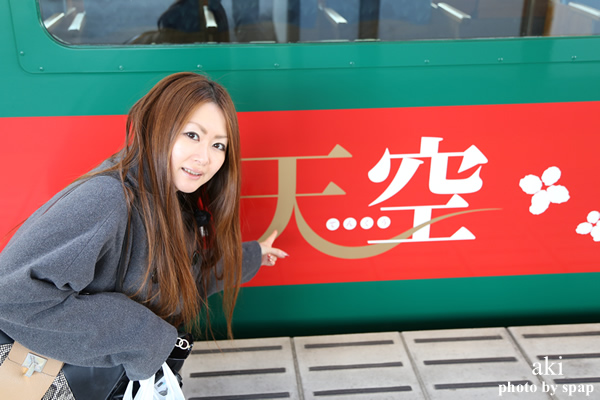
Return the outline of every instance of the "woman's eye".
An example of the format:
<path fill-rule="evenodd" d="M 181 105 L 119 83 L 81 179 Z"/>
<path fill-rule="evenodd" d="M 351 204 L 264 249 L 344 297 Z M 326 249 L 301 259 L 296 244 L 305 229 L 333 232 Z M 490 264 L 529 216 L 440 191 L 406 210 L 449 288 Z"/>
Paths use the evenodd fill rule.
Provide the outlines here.
<path fill-rule="evenodd" d="M 194 132 L 185 132 L 184 134 L 190 138 L 190 139 L 195 140 L 199 140 L 199 135 Z"/>
<path fill-rule="evenodd" d="M 226 150 L 226 146 L 224 144 L 220 143 L 217 143 L 213 145 L 213 146 L 222 151 L 225 151 Z"/>

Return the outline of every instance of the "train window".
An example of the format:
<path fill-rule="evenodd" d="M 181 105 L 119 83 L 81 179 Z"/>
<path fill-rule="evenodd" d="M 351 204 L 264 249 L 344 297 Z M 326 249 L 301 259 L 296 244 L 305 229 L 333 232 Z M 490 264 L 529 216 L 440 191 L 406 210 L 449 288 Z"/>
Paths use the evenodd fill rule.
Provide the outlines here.
<path fill-rule="evenodd" d="M 600 0 L 374 0 L 174 0 L 38 0 L 43 24 L 56 39 L 69 44 L 147 44 L 170 43 L 278 43 L 371 40 L 393 41 L 423 39 L 431 39 L 579 35 L 600 35 Z"/>

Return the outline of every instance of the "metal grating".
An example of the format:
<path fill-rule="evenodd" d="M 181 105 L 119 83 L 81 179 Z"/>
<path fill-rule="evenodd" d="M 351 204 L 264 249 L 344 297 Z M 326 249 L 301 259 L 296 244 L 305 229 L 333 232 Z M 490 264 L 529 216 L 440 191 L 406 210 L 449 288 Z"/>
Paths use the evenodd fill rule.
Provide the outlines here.
<path fill-rule="evenodd" d="M 182 370 L 182 376 L 184 380 L 183 390 L 187 400 L 247 400 L 280 399 L 299 400 L 294 360 L 290 338 L 275 338 L 271 339 L 253 339 L 241 340 L 196 342 L 191 356 L 186 361 Z"/>
<path fill-rule="evenodd" d="M 540 386 L 540 381 L 531 373 L 531 369 L 506 330 L 502 328 L 473 329 L 402 332 L 405 341 L 415 368 L 423 384 L 423 388 L 431 400 L 472 400 L 513 399 L 550 400 L 549 396 L 541 392 L 531 393 L 517 392 L 533 385 Z M 505 387 L 505 391 L 501 393 L 501 387 Z"/>
<path fill-rule="evenodd" d="M 344 399 L 369 400 L 386 399 L 419 400 L 424 399 L 421 389 L 398 331 L 387 333 L 299 337 L 293 339 L 297 360 L 298 370 L 305 399 L 337 400 Z"/>
<path fill-rule="evenodd" d="M 260 400 L 277 399 L 312 400 L 487 400 L 494 399 L 551 400 L 600 400 L 600 324 L 494 328 L 381 333 L 306 337 L 197 342 L 182 371 L 186 400 Z M 546 362 L 555 374 L 534 375 L 534 367 L 545 368 Z M 552 385 L 558 389 L 551 397 Z M 502 385 L 506 386 L 505 392 L 499 393 Z"/>

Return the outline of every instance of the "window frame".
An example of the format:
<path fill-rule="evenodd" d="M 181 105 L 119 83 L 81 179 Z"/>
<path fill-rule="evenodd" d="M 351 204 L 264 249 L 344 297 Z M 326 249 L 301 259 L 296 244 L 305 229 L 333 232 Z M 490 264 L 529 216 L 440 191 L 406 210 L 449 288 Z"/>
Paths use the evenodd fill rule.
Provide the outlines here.
<path fill-rule="evenodd" d="M 600 61 L 600 36 L 552 37 L 536 37 L 391 41 L 288 43 L 258 44 L 252 43 L 121 45 L 69 45 L 59 42 L 43 26 L 37 1 L 9 0 L 19 62 L 24 71 L 35 74 L 86 72 L 91 73 L 161 72 L 187 70 L 215 71 L 234 70 L 264 70 L 343 68 L 429 67 L 440 66 L 545 63 L 564 63 Z"/>

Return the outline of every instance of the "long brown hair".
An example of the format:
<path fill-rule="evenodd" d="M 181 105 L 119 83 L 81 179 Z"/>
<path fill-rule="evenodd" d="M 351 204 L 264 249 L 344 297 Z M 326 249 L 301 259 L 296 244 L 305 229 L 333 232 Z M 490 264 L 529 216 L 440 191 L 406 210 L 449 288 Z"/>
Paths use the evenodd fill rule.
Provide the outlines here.
<path fill-rule="evenodd" d="M 222 280 L 224 288 L 223 305 L 227 321 L 228 336 L 232 337 L 231 322 L 241 280 L 241 236 L 239 218 L 240 188 L 240 144 L 236 111 L 230 96 L 222 86 L 199 74 L 183 72 L 168 76 L 156 84 L 147 94 L 134 104 L 128 115 L 126 127 L 126 146 L 113 157 L 118 162 L 110 169 L 93 173 L 87 177 L 111 171 L 118 171 L 124 186 L 129 208 L 135 206 L 142 216 L 148 240 L 148 264 L 143 284 L 133 298 L 144 303 L 158 315 L 176 326 L 190 323 L 198 317 L 201 303 L 207 308 L 206 298 L 201 298 L 200 291 L 206 292 L 210 278 Z M 224 113 L 227 133 L 227 147 L 224 164 L 212 179 L 191 194 L 177 192 L 171 174 L 171 152 L 175 140 L 196 108 L 210 102 L 216 104 Z M 213 216 L 205 237 L 200 234 L 193 216 L 193 210 L 199 204 Z M 201 256 L 200 274 L 196 277 L 191 267 L 193 253 L 197 250 Z M 135 192 L 125 186 L 125 178 L 128 173 L 134 173 L 139 186 Z"/>

